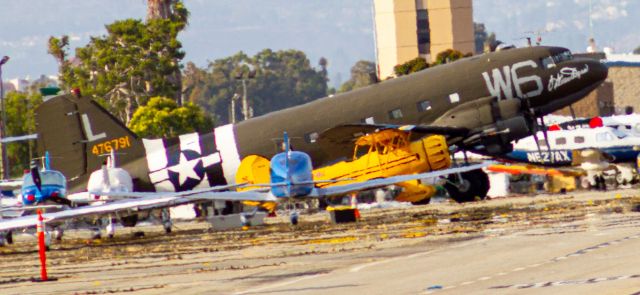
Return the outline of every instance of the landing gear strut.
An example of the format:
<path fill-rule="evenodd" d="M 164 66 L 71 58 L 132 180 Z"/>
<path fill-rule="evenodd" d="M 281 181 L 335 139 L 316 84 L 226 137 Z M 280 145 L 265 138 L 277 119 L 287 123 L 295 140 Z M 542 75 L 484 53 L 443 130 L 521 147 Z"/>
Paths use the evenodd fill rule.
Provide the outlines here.
<path fill-rule="evenodd" d="M 456 174 L 449 175 L 447 183 L 444 186 L 452 199 L 459 203 L 470 202 L 478 200 L 485 200 L 489 187 L 489 179 L 487 174 L 480 169 L 478 169 Z"/>
<path fill-rule="evenodd" d="M 114 217 L 110 216 L 108 218 L 108 224 L 106 227 L 106 231 L 108 238 L 112 239 L 115 235 L 115 224 L 116 220 Z"/>
<path fill-rule="evenodd" d="M 168 234 L 172 232 L 172 221 L 171 221 L 169 209 L 165 208 L 163 210 L 162 208 L 161 214 L 162 224 L 166 234 Z"/>
<path fill-rule="evenodd" d="M 8 244 L 12 244 L 13 242 L 12 231 L 8 231 L 6 232 L 0 232 L 0 247 Z"/>

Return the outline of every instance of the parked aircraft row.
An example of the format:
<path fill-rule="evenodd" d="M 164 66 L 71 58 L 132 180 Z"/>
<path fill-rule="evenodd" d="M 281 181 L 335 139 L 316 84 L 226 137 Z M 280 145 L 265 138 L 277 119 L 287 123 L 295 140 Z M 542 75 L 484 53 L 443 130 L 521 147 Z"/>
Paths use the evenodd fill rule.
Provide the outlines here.
<path fill-rule="evenodd" d="M 478 55 L 350 92 L 316 100 L 307 104 L 271 113 L 234 124 L 221 126 L 206 134 L 192 133 L 173 139 L 140 139 L 90 98 L 68 94 L 48 99 L 36 111 L 39 154 L 51 153 L 51 166 L 61 171 L 68 181 L 67 193 L 71 196 L 125 198 L 100 205 L 81 207 L 45 215 L 50 221 L 89 215 L 107 215 L 133 221 L 140 211 L 203 200 L 250 200 L 262 202 L 337 194 L 416 179 L 448 176 L 447 189 L 452 198 L 465 202 L 476 196 L 484 198 L 489 187 L 488 179 L 478 166 L 457 167 L 420 174 L 395 176 L 372 180 L 359 179 L 353 182 L 333 177 L 326 179 L 314 175 L 313 167 L 326 167 L 343 160 L 359 161 L 352 152 L 354 143 L 367 135 L 387 129 L 408 130 L 411 136 L 392 137 L 398 140 L 405 139 L 409 152 L 426 136 L 436 134 L 444 136 L 449 151 L 471 151 L 500 158 L 513 151 L 511 142 L 535 133 L 545 126 L 538 121 L 542 116 L 576 102 L 604 81 L 608 69 L 597 60 L 574 57 L 566 48 L 538 46 Z M 102 166 L 104 159 L 102 155 L 113 151 L 118 154 L 118 168 L 130 177 L 130 186 L 122 180 L 124 191 L 92 187 L 88 192 L 91 173 Z M 259 189 L 240 191 L 247 186 L 259 187 L 258 183 L 240 183 L 236 176 L 243 160 L 253 156 L 271 158 L 269 190 Z M 25 217 L 0 221 L 0 231 L 34 226 L 35 218 Z M 279 153 L 281 144 L 289 142 L 281 136 L 285 132 L 291 134 L 293 150 Z M 113 183 L 109 169 L 104 170 L 98 187 Z M 448 164 L 435 167 L 421 166 L 424 172 L 436 169 L 448 168 Z M 375 143 L 367 154 L 383 153 Z M 445 152 L 441 145 L 436 151 Z M 336 185 L 324 187 L 328 182 Z"/>

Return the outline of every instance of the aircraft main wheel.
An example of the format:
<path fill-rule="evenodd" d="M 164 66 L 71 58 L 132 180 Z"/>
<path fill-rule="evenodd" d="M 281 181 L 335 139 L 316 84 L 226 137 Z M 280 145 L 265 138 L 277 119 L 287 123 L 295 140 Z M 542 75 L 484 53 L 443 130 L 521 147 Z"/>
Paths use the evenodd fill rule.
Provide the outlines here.
<path fill-rule="evenodd" d="M 431 197 L 427 197 L 429 198 L 425 198 L 419 201 L 413 202 L 411 202 L 413 206 L 414 205 L 428 205 L 430 203 L 431 199 Z"/>
<path fill-rule="evenodd" d="M 298 223 L 298 216 L 299 218 L 297 211 L 296 213 L 295 211 L 291 213 L 290 217 L 290 221 L 292 225 L 297 225 Z"/>
<path fill-rule="evenodd" d="M 460 175 L 454 174 L 449 176 L 447 182 L 444 186 L 452 199 L 459 203 L 470 202 L 478 200 L 484 200 L 490 187 L 488 175 L 480 169 L 460 173 Z"/>
<path fill-rule="evenodd" d="M 124 227 L 134 227 L 137 223 L 138 219 L 138 215 L 137 214 L 133 214 L 133 215 L 121 217 L 120 219 L 121 223 Z"/>

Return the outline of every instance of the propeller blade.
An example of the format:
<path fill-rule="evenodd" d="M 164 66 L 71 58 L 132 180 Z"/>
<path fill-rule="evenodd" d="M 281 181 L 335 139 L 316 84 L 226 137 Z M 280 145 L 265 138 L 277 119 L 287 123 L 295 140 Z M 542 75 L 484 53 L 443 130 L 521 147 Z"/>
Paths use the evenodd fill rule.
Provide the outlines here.
<path fill-rule="evenodd" d="M 537 135 L 537 130 L 534 130 L 537 128 L 534 128 L 533 133 L 534 134 L 532 134 L 538 150 L 538 151 L 541 156 L 541 150 L 539 142 L 539 139 Z"/>
<path fill-rule="evenodd" d="M 550 145 L 548 137 L 548 131 L 546 126 L 544 122 L 544 118 L 542 117 L 540 117 L 540 124 L 543 134 L 547 148 L 547 151 L 550 151 Z"/>
<path fill-rule="evenodd" d="M 572 104 L 570 104 L 569 107 L 571 114 L 573 122 L 574 120 L 575 122 L 576 118 L 575 112 L 572 106 Z"/>
<path fill-rule="evenodd" d="M 31 169 L 30 173 L 31 172 L 32 179 L 38 190 L 39 191 L 41 191 L 42 185 L 42 183 L 39 170 L 37 166 L 38 165 L 32 165 Z"/>

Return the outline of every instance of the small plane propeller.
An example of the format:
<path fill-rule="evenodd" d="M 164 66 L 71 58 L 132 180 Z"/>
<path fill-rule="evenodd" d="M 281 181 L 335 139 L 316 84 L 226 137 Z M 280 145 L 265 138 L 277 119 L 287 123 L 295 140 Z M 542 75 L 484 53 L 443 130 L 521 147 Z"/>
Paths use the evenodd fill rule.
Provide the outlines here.
<path fill-rule="evenodd" d="M 285 154 L 286 152 L 285 163 L 286 173 L 287 193 L 290 194 L 291 192 L 291 173 L 289 164 L 290 158 L 289 160 L 290 154 L 290 145 L 288 133 L 285 131 L 283 135 L 283 147 Z"/>
<path fill-rule="evenodd" d="M 30 169 L 30 174 L 31 172 L 32 179 L 37 188 L 39 193 L 41 193 L 42 186 L 42 182 L 39 169 L 37 164 L 34 162 L 32 162 Z"/>

